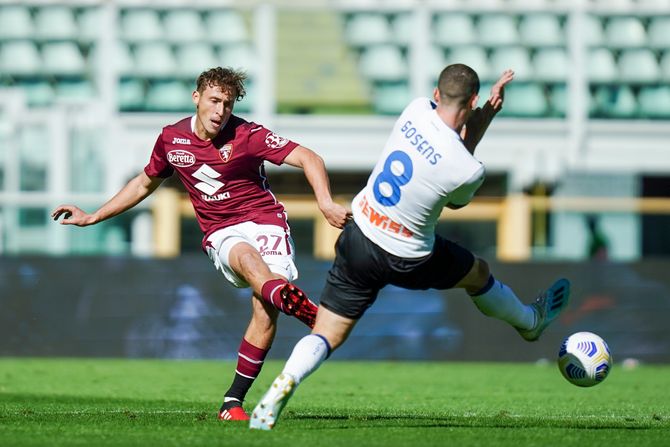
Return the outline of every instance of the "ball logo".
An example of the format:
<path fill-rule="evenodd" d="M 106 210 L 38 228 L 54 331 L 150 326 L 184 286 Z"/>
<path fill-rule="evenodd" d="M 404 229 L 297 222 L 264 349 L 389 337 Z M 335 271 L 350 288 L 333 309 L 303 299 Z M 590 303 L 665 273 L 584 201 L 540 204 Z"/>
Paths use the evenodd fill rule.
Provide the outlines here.
<path fill-rule="evenodd" d="M 187 151 L 183 150 L 174 150 L 167 153 L 168 162 L 175 166 L 180 167 L 188 167 L 194 165 L 196 160 L 195 156 L 191 153 Z"/>
<path fill-rule="evenodd" d="M 283 147 L 287 144 L 289 140 L 285 138 L 280 136 L 273 132 L 269 132 L 266 136 L 265 140 L 265 144 L 270 148 L 274 149 L 278 149 Z"/>
<path fill-rule="evenodd" d="M 219 154 L 223 162 L 226 163 L 231 159 L 233 150 L 233 145 L 231 144 L 226 144 L 219 149 Z"/>

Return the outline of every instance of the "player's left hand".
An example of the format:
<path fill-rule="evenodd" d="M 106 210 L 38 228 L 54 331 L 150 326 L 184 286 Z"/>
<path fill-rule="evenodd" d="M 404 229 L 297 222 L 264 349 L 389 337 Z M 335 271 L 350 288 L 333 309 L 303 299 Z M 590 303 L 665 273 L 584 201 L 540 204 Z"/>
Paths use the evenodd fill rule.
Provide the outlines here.
<path fill-rule="evenodd" d="M 348 220 L 351 216 L 351 212 L 341 205 L 334 202 L 330 202 L 330 203 L 320 207 L 322 213 L 331 226 L 342 229 Z"/>
<path fill-rule="evenodd" d="M 514 71 L 510 69 L 506 69 L 501 76 L 492 87 L 488 101 L 491 105 L 496 113 L 501 110 L 504 99 L 504 88 L 507 84 L 513 80 L 514 76 Z"/>

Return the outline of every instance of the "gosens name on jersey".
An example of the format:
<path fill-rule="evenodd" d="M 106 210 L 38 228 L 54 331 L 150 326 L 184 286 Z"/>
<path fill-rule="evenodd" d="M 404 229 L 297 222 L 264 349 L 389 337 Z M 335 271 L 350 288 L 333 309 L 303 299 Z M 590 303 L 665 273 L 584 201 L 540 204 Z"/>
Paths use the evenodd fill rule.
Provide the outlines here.
<path fill-rule="evenodd" d="M 445 124 L 437 114 L 434 104 L 427 98 L 417 98 L 408 105 L 397 120 L 382 153 L 365 186 L 352 201 L 352 210 L 355 221 L 365 235 L 372 241 L 388 252 L 401 257 L 416 258 L 428 255 L 431 251 L 434 243 L 435 225 L 443 209 L 447 204 L 464 205 L 468 203 L 483 181 L 485 173 L 484 166 L 469 153 L 459 135 Z"/>

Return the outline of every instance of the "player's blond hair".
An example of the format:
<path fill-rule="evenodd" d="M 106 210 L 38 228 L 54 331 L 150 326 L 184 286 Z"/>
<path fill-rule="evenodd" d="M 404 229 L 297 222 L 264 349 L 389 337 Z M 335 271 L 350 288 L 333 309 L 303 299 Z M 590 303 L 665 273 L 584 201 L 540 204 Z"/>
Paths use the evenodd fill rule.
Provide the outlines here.
<path fill-rule="evenodd" d="M 223 91 L 234 94 L 239 102 L 245 96 L 246 92 L 244 87 L 244 83 L 247 79 L 247 73 L 227 67 L 216 67 L 205 71 L 200 74 L 197 79 L 196 86 L 197 91 L 201 93 L 208 87 L 221 87 Z"/>

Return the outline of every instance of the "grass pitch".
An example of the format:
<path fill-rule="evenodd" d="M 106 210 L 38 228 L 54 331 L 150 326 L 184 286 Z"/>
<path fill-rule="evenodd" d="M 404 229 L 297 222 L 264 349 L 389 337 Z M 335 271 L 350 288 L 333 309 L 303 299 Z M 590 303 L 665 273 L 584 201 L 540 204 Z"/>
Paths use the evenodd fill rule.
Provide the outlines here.
<path fill-rule="evenodd" d="M 0 359 L 0 446 L 101 446 L 124 445 L 149 446 L 320 446 L 447 446 L 631 446 L 670 446 L 670 366 L 642 366 L 628 371 L 616 364 L 605 383 L 583 390 L 564 381 L 555 365 L 480 363 L 396 363 L 330 361 L 300 386 L 272 432 L 250 431 L 245 423 L 220 422 L 215 418 L 218 405 L 234 371 L 234 363 L 206 361 L 152 361 L 49 359 Z M 250 411 L 281 368 L 283 362 L 268 362 L 248 397 L 246 408 Z"/>

